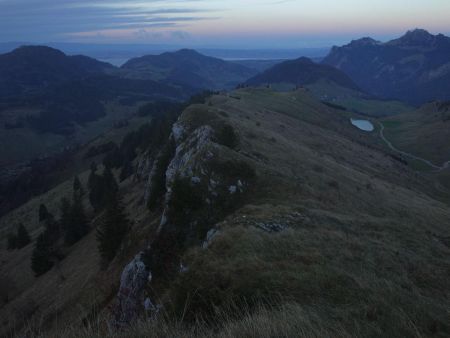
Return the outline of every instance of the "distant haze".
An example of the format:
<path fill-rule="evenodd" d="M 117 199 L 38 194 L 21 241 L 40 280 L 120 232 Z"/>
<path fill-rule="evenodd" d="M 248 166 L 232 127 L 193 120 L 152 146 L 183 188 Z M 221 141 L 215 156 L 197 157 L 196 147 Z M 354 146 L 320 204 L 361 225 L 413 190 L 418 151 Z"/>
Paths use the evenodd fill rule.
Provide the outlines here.
<path fill-rule="evenodd" d="M 387 40 L 416 27 L 426 28 L 433 33 L 449 34 L 450 30 L 450 0 L 385 0 L 371 1 L 349 0 L 222 0 L 155 0 L 149 1 L 131 0 L 0 0 L 0 42 L 25 41 L 33 43 L 68 42 L 114 44 L 118 43 L 133 44 L 160 44 L 196 48 L 275 49 L 296 49 L 308 47 L 326 47 L 364 36 L 371 36 L 380 40 Z"/>

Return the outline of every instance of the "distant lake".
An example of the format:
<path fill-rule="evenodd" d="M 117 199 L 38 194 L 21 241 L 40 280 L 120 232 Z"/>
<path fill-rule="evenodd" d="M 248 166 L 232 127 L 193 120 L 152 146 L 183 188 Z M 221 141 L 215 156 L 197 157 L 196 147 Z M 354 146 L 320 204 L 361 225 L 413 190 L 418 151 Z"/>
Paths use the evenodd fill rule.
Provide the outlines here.
<path fill-rule="evenodd" d="M 352 125 L 353 125 L 359 129 L 367 132 L 371 132 L 375 129 L 373 124 L 370 121 L 366 120 L 359 120 L 351 119 L 351 121 Z"/>

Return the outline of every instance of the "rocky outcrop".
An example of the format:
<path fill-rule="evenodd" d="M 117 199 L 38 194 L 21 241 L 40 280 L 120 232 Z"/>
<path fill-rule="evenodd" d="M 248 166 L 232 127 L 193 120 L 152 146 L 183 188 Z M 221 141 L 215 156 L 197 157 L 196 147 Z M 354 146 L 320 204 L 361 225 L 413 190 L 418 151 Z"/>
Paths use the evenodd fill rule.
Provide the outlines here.
<path fill-rule="evenodd" d="M 165 181 L 166 191 L 163 203 L 163 211 L 159 225 L 152 243 L 152 268 L 156 274 L 163 269 L 175 274 L 188 272 L 188 268 L 179 261 L 187 241 L 191 245 L 196 243 L 205 249 L 221 231 L 213 226 L 222 217 L 234 207 L 235 203 L 248 189 L 253 170 L 249 165 L 236 159 L 239 155 L 229 148 L 216 142 L 216 130 L 207 124 L 193 126 L 184 120 L 182 116 L 173 126 L 169 141 L 174 143 L 166 165 L 165 175 L 161 175 L 161 164 L 160 159 L 165 150 L 160 150 L 159 155 L 147 154 L 147 159 L 139 164 L 139 178 L 146 181 L 145 194 L 145 202 L 150 198 L 153 183 L 160 181 L 152 179 L 160 175 Z M 148 298 L 144 299 L 144 290 L 152 275 L 144 262 L 144 253 L 140 252 L 123 270 L 120 286 L 114 311 L 114 326 L 119 329 L 127 326 L 135 320 L 140 313 L 145 313 L 147 317 L 157 314 L 160 308 Z M 190 192 L 182 191 L 192 200 L 179 203 L 181 193 L 175 187 L 178 180 L 183 181 L 184 187 Z M 178 197 L 178 204 L 172 202 Z M 186 243 L 179 243 L 185 239 Z"/>
<path fill-rule="evenodd" d="M 220 235 L 221 231 L 219 229 L 215 228 L 214 228 L 210 230 L 209 230 L 206 236 L 206 238 L 202 245 L 203 250 L 204 249 L 207 249 L 211 244 L 214 239 L 219 235 Z"/>
<path fill-rule="evenodd" d="M 143 295 L 145 286 L 151 281 L 152 275 L 144 261 L 145 252 L 141 252 L 134 257 L 134 258 L 124 269 L 121 276 L 119 291 L 118 291 L 116 303 L 113 308 L 113 315 L 112 326 L 117 329 L 125 328 L 135 321 L 138 315 L 143 309 Z M 145 303 L 149 305 L 149 299 Z M 150 309 L 150 305 L 146 308 Z"/>
<path fill-rule="evenodd" d="M 210 148 L 212 147 L 211 141 L 215 132 L 211 127 L 206 125 L 196 128 L 189 136 L 186 129 L 181 122 L 176 122 L 172 129 L 172 136 L 176 143 L 176 152 L 166 171 L 166 186 L 167 192 L 165 198 L 165 205 L 163 215 L 160 224 L 160 230 L 167 222 L 167 210 L 170 199 L 172 195 L 172 186 L 176 177 L 189 177 L 196 182 L 200 183 L 201 179 L 199 175 L 207 173 L 203 165 L 206 161 L 214 156 Z"/>

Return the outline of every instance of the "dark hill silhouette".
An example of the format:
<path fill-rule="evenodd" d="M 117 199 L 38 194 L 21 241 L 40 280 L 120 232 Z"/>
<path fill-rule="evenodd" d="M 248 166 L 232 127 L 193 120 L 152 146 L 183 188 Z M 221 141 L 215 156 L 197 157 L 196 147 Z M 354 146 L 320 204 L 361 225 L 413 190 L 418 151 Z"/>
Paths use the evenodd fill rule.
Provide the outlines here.
<path fill-rule="evenodd" d="M 31 92 L 40 91 L 50 86 L 77 79 L 83 78 L 96 73 L 101 73 L 116 68 L 107 63 L 83 56 L 67 56 L 63 52 L 49 47 L 41 46 L 24 46 L 6 54 L 0 55 L 0 97 L 20 96 Z"/>
<path fill-rule="evenodd" d="M 197 88 L 218 90 L 223 89 L 232 88 L 252 76 L 256 74 L 256 71 L 235 63 L 225 61 L 217 58 L 206 56 L 190 49 L 184 49 L 174 52 L 168 52 L 158 55 L 149 55 L 138 58 L 131 59 L 121 67 L 127 77 L 142 78 L 182 84 Z"/>
<path fill-rule="evenodd" d="M 306 85 L 314 83 L 320 80 L 326 80 L 331 81 L 341 86 L 353 89 L 357 89 L 357 87 L 349 77 L 339 70 L 331 66 L 318 64 L 305 57 L 294 60 L 286 61 L 276 65 L 260 74 L 257 75 L 246 82 L 247 85 L 259 85 L 281 83 L 288 83 L 296 85 Z"/>

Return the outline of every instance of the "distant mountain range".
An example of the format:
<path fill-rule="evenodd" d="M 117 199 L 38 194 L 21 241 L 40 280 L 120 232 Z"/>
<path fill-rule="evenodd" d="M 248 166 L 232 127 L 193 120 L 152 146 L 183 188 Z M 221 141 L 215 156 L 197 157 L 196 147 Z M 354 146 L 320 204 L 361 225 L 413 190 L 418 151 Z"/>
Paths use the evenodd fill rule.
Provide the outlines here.
<path fill-rule="evenodd" d="M 343 71 L 351 78 L 365 91 L 382 98 L 394 98 L 415 104 L 419 104 L 429 101 L 450 99 L 450 38 L 441 34 L 433 35 L 424 30 L 418 29 L 408 32 L 400 38 L 384 43 L 368 38 L 362 38 L 342 47 L 333 47 L 329 55 L 323 60 L 323 64 L 331 65 Z"/>
<path fill-rule="evenodd" d="M 338 85 L 347 88 L 358 89 L 357 85 L 343 72 L 331 66 L 322 64 L 318 64 L 307 58 L 303 57 L 298 59 L 287 61 L 277 64 L 245 82 L 246 85 L 285 84 L 289 84 L 299 86 L 303 86 L 315 83 L 321 80 L 325 80 L 333 82 Z"/>
<path fill-rule="evenodd" d="M 203 55 L 193 50 L 184 49 L 176 52 L 168 52 L 158 55 L 149 55 L 132 59 L 125 63 L 121 68 L 125 73 L 127 77 L 175 83 L 197 88 L 218 90 L 219 89 L 230 89 L 257 73 L 256 70 L 234 63 Z"/>
<path fill-rule="evenodd" d="M 50 132 L 60 134 L 70 134 L 73 130 L 73 122 L 80 124 L 96 120 L 106 114 L 104 104 L 119 99 L 129 105 L 139 101 L 161 99 L 182 100 L 195 93 L 195 89 L 185 86 L 157 82 L 149 79 L 130 79 L 119 76 L 117 68 L 109 64 L 84 56 L 68 56 L 58 50 L 42 46 L 25 46 L 6 54 L 0 55 L 0 116 L 5 114 L 1 112 L 13 108 L 23 107 L 29 110 L 37 111 L 37 113 L 26 116 L 24 121 L 18 124 L 27 124 L 41 132 Z"/>

